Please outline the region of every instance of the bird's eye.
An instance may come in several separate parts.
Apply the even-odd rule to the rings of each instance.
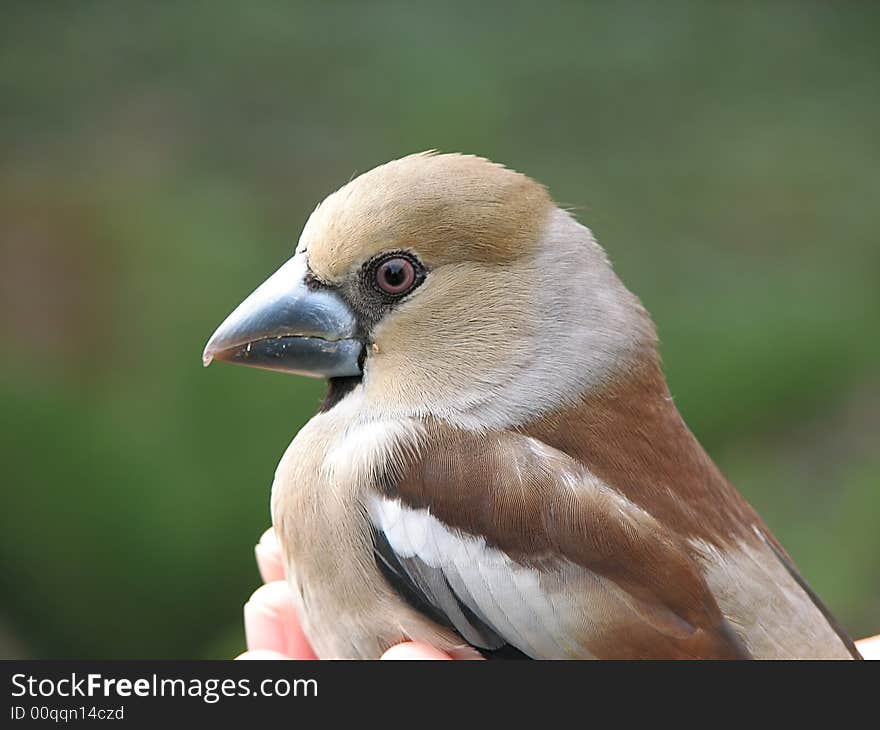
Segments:
[[[382,262],[375,270],[375,278],[376,284],[383,292],[396,296],[406,293],[411,289],[416,281],[416,271],[414,265],[409,259],[402,257],[393,257]]]

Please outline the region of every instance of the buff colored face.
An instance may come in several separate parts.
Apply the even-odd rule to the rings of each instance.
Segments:
[[[478,409],[502,422],[519,410],[530,410],[536,397],[563,397],[561,392],[588,377],[601,377],[635,335],[653,336],[637,302],[619,283],[590,233],[552,203],[545,189],[525,176],[474,156],[414,155],[386,164],[357,178],[321,202],[307,222],[293,258],[223,323],[206,349],[205,359],[217,358],[325,377],[362,377],[365,399],[379,409],[464,417]],[[566,326],[585,321],[592,326],[572,331]]]

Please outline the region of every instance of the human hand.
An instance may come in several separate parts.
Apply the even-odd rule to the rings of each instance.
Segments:
[[[880,660],[880,635],[869,638],[866,638],[856,642],[857,647],[864,659],[876,660]]]
[[[275,659],[317,659],[316,655],[302,631],[292,600],[289,587],[285,579],[280,550],[273,529],[269,528],[262,536],[255,549],[256,559],[264,584],[254,592],[244,607],[244,623],[248,650],[236,658],[248,660]],[[413,642],[407,642],[391,647],[381,659],[451,659],[448,655],[430,646]]]
[[[280,550],[273,529],[269,528],[262,536],[255,549],[256,559],[264,584],[256,590],[244,607],[244,623],[248,650],[236,658],[249,660],[268,659],[317,659],[302,630],[296,615],[289,588],[285,579]],[[428,645],[411,642],[407,642],[391,647],[381,659],[452,659],[448,655]],[[857,642],[857,646],[865,659],[880,659],[880,635]]]

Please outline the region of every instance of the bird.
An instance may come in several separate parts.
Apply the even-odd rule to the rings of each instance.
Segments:
[[[328,389],[318,411],[295,436],[277,466],[270,508],[292,597],[305,634],[319,658],[374,659],[399,641],[423,641],[460,659],[692,659],[861,658],[851,639],[800,574],[786,551],[754,509],[721,473],[676,410],[662,370],[655,324],[638,298],[622,283],[590,229],[553,201],[547,188],[521,173],[478,156],[429,151],[395,159],[356,177],[321,202],[306,221],[293,256],[239,305],[216,330],[202,353],[205,366],[216,360],[326,379]]]

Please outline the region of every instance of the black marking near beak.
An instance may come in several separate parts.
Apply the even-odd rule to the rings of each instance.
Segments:
[[[357,335],[357,319],[346,303],[333,289],[309,289],[305,280],[308,269],[305,254],[298,254],[287,262],[239,305],[214,332],[201,357],[206,368],[214,359],[261,368],[324,378],[353,377],[361,374],[361,354],[363,346]]]

